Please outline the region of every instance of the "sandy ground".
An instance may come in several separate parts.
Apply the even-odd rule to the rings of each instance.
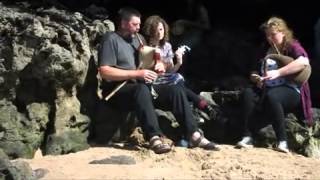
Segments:
[[[122,148],[106,147],[92,147],[87,150],[79,152],[56,156],[43,156],[38,152],[34,159],[22,159],[29,163],[33,169],[44,168],[50,171],[41,179],[49,179],[47,180],[60,179],[66,180],[89,179],[93,180],[110,179],[320,179],[320,159],[308,158],[297,154],[291,153],[287,154],[264,148],[236,149],[232,146],[228,145],[221,145],[222,151],[208,151],[197,148],[193,149],[189,149],[180,147],[175,147],[173,151],[167,154],[158,155],[147,149],[143,148],[139,150],[131,150]],[[129,160],[127,164],[120,164],[124,161],[116,161],[122,158]],[[112,162],[106,161],[114,158]]]

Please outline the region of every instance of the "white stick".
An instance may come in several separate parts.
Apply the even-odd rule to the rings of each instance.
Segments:
[[[107,101],[121,88],[128,82],[126,81],[125,81],[120,84],[114,89],[113,89],[112,93],[111,91],[105,98],[105,101]]]
[[[129,81],[127,80],[117,86],[116,88],[111,91],[113,92],[111,92],[105,97],[105,101],[107,101],[118,91]],[[136,35],[141,46],[143,46],[143,42],[138,33],[136,33]],[[139,67],[136,69],[140,69],[141,65],[141,63],[140,61]]]

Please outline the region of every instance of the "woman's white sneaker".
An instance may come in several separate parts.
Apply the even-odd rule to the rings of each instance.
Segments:
[[[279,152],[289,153],[289,149],[288,146],[287,141],[280,141],[277,145],[276,150],[281,151]]]
[[[253,141],[252,137],[248,136],[246,136],[242,138],[242,140],[237,143],[236,147],[241,148],[248,148],[253,147]]]

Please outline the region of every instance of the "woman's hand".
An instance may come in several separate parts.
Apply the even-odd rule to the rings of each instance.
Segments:
[[[263,86],[263,82],[264,78],[257,74],[254,73],[250,75],[250,80],[254,83],[255,83],[258,88],[262,88]]]
[[[175,51],[176,61],[177,59],[177,64],[182,65],[183,61],[183,56],[185,52],[183,48],[179,48]]]
[[[165,72],[166,72],[165,65],[162,61],[158,60],[155,65],[154,69],[157,73],[161,74]]]
[[[271,70],[266,72],[266,76],[263,77],[263,79],[268,80],[273,80],[280,77],[281,75],[280,71],[278,70]]]

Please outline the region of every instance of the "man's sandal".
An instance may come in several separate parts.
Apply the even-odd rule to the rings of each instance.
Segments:
[[[165,153],[170,152],[172,148],[171,147],[168,143],[165,143],[163,137],[155,137],[150,140],[150,146],[151,150],[152,150],[157,154],[161,154]]]
[[[195,147],[199,147],[204,149],[206,150],[210,150],[219,151],[220,149],[216,143],[209,141],[209,143],[205,144],[201,144],[201,141],[205,138],[201,133],[201,136],[196,140],[195,141],[191,140],[190,139],[190,143],[189,143],[191,148]]]

